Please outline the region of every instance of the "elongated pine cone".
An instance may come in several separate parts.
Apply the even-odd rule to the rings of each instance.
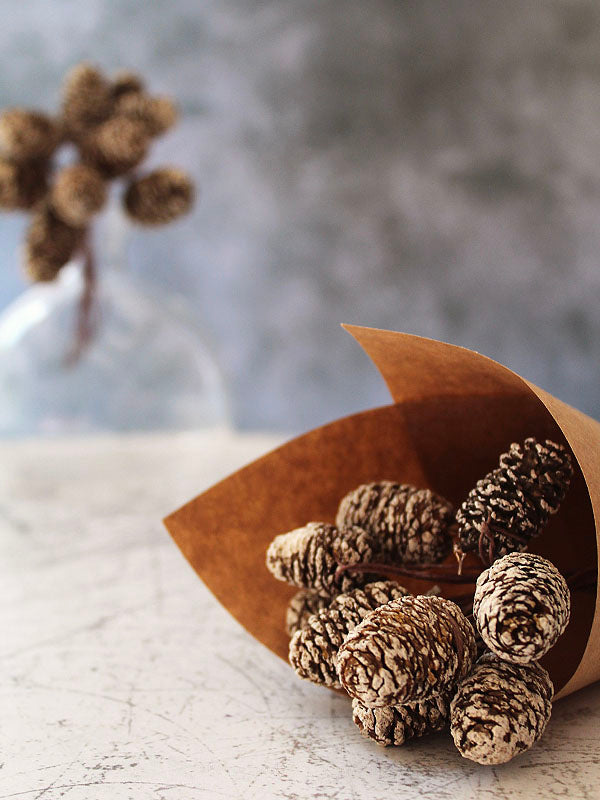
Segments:
[[[372,708],[365,705],[355,698],[352,702],[353,720],[363,735],[375,741],[382,746],[401,746],[409,739],[422,736],[442,730],[446,725],[449,713],[449,701],[445,696],[439,695],[429,699],[400,705]]]
[[[345,496],[340,503],[335,523],[341,528],[351,525],[359,525],[372,533],[379,543],[379,551],[375,559],[387,562],[409,564],[437,563],[443,560],[451,549],[451,539],[449,531],[454,521],[454,510],[452,504],[432,491],[387,481],[363,484]]]
[[[125,207],[129,215],[135,222],[150,226],[166,224],[185,214],[191,209],[194,198],[194,189],[192,181],[184,171],[170,167],[156,170],[144,177],[133,181],[127,189],[124,200]]]
[[[45,195],[47,188],[47,172],[48,166],[46,161],[35,161],[16,163],[0,158],[0,208],[7,211],[18,210],[28,210]]]
[[[364,574],[351,575],[343,572],[338,578],[336,573],[338,564],[357,563],[372,560],[372,551],[371,540],[368,534],[360,528],[354,527],[341,531],[333,525],[320,522],[310,522],[305,526],[283,534],[276,536],[267,549],[266,564],[270,572],[278,579],[299,587],[315,589],[327,595],[348,591],[365,583],[367,579]]]
[[[116,104],[116,114],[128,117],[142,124],[148,136],[153,137],[160,136],[176,124],[178,116],[177,107],[171,98],[163,96],[152,96],[140,91],[135,92],[129,91],[121,95]]]
[[[110,118],[92,131],[82,143],[82,153],[85,162],[98,169],[105,178],[113,178],[124,174],[140,164],[147,154],[150,140],[143,125],[136,121],[127,117],[120,116]]]
[[[18,163],[34,160],[44,160],[49,158],[57,147],[60,138],[58,126],[45,114],[18,108],[4,110],[0,115],[0,153],[2,157]]]
[[[538,664],[516,665],[499,660],[492,654],[486,654],[478,662],[471,673],[461,684],[451,704],[450,719],[452,737],[457,748],[464,757],[481,764],[500,764],[509,761],[516,755],[529,749],[542,735],[550,717],[553,686],[547,671]]]
[[[370,613],[346,638],[338,653],[338,675],[343,689],[369,707],[393,706],[428,699],[439,694],[446,694],[470,671],[475,657],[475,638],[472,626],[455,603],[442,597],[432,596],[407,596],[390,602]]]
[[[59,271],[70,259],[83,240],[84,230],[69,225],[56,216],[48,204],[44,204],[33,215],[26,233],[24,248],[24,269],[29,279],[33,281],[51,281],[56,277]]]
[[[511,553],[499,559],[478,577],[474,598],[473,612],[477,627],[486,646],[501,659],[512,663],[525,664],[538,660],[549,651],[564,631],[569,621],[570,613],[570,593],[565,579],[551,562],[540,556],[528,553]]]
[[[565,447],[547,440],[542,444],[530,437],[521,445],[513,443],[507,453],[501,455],[499,467],[478,481],[457,513],[458,531],[458,552],[478,551],[483,561],[488,564],[506,553],[525,550],[531,538],[539,535],[551,516],[557,512],[569,486],[573,471],[571,458]]]
[[[67,223],[76,227],[82,227],[90,221],[93,215],[100,211],[106,200],[107,191],[105,183],[99,172],[89,165],[77,164],[62,168],[57,174],[51,192],[51,203],[57,215]]]
[[[65,131],[68,137],[77,140],[92,129],[108,119],[113,109],[112,87],[100,71],[88,63],[84,62],[75,66],[67,73],[63,86],[62,120]]]
[[[305,626],[309,618],[330,605],[332,598],[315,589],[301,589],[291,598],[286,611],[285,624],[287,633],[291,637],[299,630]]]
[[[392,600],[406,595],[406,590],[393,581],[379,581],[337,596],[329,606],[309,618],[305,626],[294,634],[291,640],[289,650],[289,662],[299,677],[329,687],[340,688],[336,667],[337,653],[346,635],[372,610]]]

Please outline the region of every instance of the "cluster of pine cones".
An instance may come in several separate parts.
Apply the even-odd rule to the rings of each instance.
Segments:
[[[55,119],[40,112],[19,108],[7,109],[0,116],[0,207],[4,210],[25,210],[33,213],[25,238],[24,265],[26,273],[32,281],[51,281],[83,244],[89,223],[106,203],[109,180],[124,178],[123,204],[131,220],[144,226],[168,223],[189,210],[193,204],[194,186],[188,175],[178,168],[165,167],[141,176],[135,172],[146,157],[153,139],[168,131],[177,122],[177,109],[171,98],[148,95],[140,77],[133,72],[119,72],[111,81],[92,65],[82,63],[73,68],[65,77],[61,111]],[[74,163],[52,169],[62,145],[70,145],[76,155]]]
[[[335,525],[316,521],[276,537],[267,550],[267,567],[276,578],[300,588],[287,609],[286,626],[290,636],[289,661],[299,677],[330,688],[343,689],[352,699],[353,719],[362,733],[382,745],[401,745],[408,739],[449,728],[460,754],[481,764],[501,764],[532,746],[541,736],[550,717],[553,686],[547,671],[537,662],[558,640],[569,622],[570,592],[562,575],[546,558],[524,552],[530,539],[539,534],[564,497],[572,475],[571,457],[563,446],[530,438],[501,456],[499,466],[478,482],[456,514],[450,502],[431,491],[386,481],[362,485],[341,499]],[[376,579],[397,569],[421,578],[448,556],[454,547],[462,562],[463,554],[475,550],[489,566],[477,578],[471,611],[439,595],[438,586],[423,595],[410,595],[397,581]]]

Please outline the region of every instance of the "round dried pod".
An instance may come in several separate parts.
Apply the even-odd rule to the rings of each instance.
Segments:
[[[0,115],[0,153],[4,158],[17,162],[24,162],[34,160],[43,160],[49,158],[58,145],[60,137],[58,126],[46,115],[38,112],[17,108],[4,110]]]
[[[84,230],[69,225],[56,216],[49,204],[45,204],[33,214],[25,237],[24,250],[24,269],[29,279],[33,281],[51,281],[56,277],[61,267],[67,263],[81,243],[84,235]]]
[[[316,589],[327,595],[342,591],[347,591],[366,582],[366,576],[362,574],[352,576],[344,572],[338,577],[337,568],[340,563],[359,563],[370,560],[372,553],[371,540],[366,532],[356,527],[340,531],[335,526],[321,522],[310,522],[305,526],[277,536],[271,543],[267,551],[266,562],[267,567],[276,578],[299,587]]]
[[[129,185],[124,198],[124,203],[128,214],[135,222],[150,226],[166,224],[188,212],[192,207],[194,196],[194,189],[192,181],[185,172],[176,168],[170,167],[155,170],[146,176],[135,180]]]
[[[150,141],[142,124],[126,117],[114,117],[99,125],[82,143],[83,156],[86,163],[97,168],[101,174],[107,178],[112,178],[124,174],[140,164],[147,154]]]
[[[45,195],[47,188],[47,161],[32,161],[19,164],[0,158],[0,208],[7,211],[16,210],[28,210]]]
[[[455,744],[462,756],[481,764],[502,764],[530,748],[542,735],[550,717],[553,686],[547,671],[538,664],[516,665],[501,661],[491,654],[486,654],[478,662],[471,673],[460,685],[451,703],[450,716],[451,733]]]
[[[479,551],[481,559],[488,564],[506,553],[525,550],[531,538],[540,534],[551,516],[557,512],[569,486],[573,471],[571,458],[565,447],[548,440],[542,444],[529,437],[522,445],[513,442],[508,452],[501,455],[499,467],[480,480],[469,494],[457,513],[459,552]]]
[[[300,678],[333,688],[340,688],[336,667],[337,652],[345,637],[370,611],[389,601],[406,595],[406,590],[393,581],[379,581],[340,595],[328,607],[311,616],[304,627],[297,631],[291,639],[289,650],[289,662]]]
[[[77,65],[67,73],[63,86],[62,121],[67,136],[76,140],[107,119],[112,112],[113,102],[111,86],[100,71],[89,63],[84,62]]]
[[[353,720],[363,735],[383,746],[401,746],[409,739],[426,735],[442,730],[446,725],[449,713],[449,701],[443,694],[426,700],[401,705],[372,708],[365,705],[355,698],[352,702]]]
[[[114,76],[112,84],[112,97],[116,100],[127,94],[144,92],[144,83],[142,78],[135,72],[128,70],[119,70]]]
[[[290,637],[305,626],[309,618],[330,605],[332,598],[314,589],[301,589],[292,597],[286,610],[285,625],[286,631]]]
[[[473,612],[477,627],[486,646],[501,659],[518,664],[526,664],[538,660],[550,650],[564,631],[569,621],[570,613],[570,593],[565,579],[551,562],[540,556],[528,553],[515,552],[500,558],[478,577],[474,598]]]
[[[359,525],[373,534],[379,542],[378,560],[407,564],[419,564],[438,563],[447,556],[451,548],[450,532],[454,521],[454,510],[451,503],[428,489],[418,489],[412,486],[385,481],[360,485],[341,500],[335,522],[340,528],[349,525]]]
[[[116,114],[127,116],[141,123],[145,128],[148,135],[152,137],[160,136],[176,124],[178,113],[176,105],[171,98],[164,96],[151,96],[138,91],[125,93],[116,101]]]
[[[62,168],[56,176],[51,192],[51,203],[57,215],[66,222],[76,227],[81,227],[87,224],[91,219],[104,205],[107,193],[105,183],[100,173],[92,167],[84,164],[77,164]]]
[[[441,694],[449,693],[453,686],[469,672],[474,661],[476,648],[473,628],[456,604],[442,597],[430,596],[407,596],[388,603],[370,613],[346,638],[338,653],[337,665],[340,682],[349,695],[356,698],[369,707],[393,706],[426,699]]]

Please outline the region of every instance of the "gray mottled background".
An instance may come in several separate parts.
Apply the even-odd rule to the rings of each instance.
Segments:
[[[202,200],[191,217],[169,228],[135,238],[131,252],[133,265],[157,285],[187,293],[191,309],[212,340],[231,386],[238,425],[299,430],[387,400],[386,392],[368,360],[337,324],[344,321],[409,331],[469,346],[496,358],[568,401],[597,416],[600,412],[600,8],[596,2],[538,0],[364,1],[352,0],[172,0],[168,2],[32,0],[26,3],[4,2],[0,29],[1,103],[56,107],[60,75],[83,57],[106,67],[129,66],[145,72],[153,89],[178,95],[185,113],[184,123],[157,146],[156,161],[184,161],[202,185]],[[24,289],[14,255],[24,221],[4,214],[0,218],[0,307]]]

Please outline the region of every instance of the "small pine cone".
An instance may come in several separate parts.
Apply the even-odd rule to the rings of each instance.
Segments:
[[[491,654],[486,654],[478,662],[471,673],[461,684],[451,704],[450,716],[451,732],[455,744],[462,756],[481,764],[500,764],[509,761],[516,755],[527,750],[540,739],[550,717],[553,686],[547,671],[538,664],[516,665],[501,661]]]
[[[363,735],[375,741],[382,746],[401,746],[409,739],[419,737],[440,731],[446,726],[449,713],[449,701],[443,694],[426,700],[399,705],[374,708],[368,707],[355,698],[352,702],[353,720]]]
[[[85,163],[95,167],[105,178],[113,178],[124,174],[140,164],[147,154],[150,142],[149,138],[142,124],[126,117],[113,117],[100,125],[82,142],[82,152]]]
[[[310,522],[305,526],[275,537],[267,550],[266,565],[275,578],[299,587],[315,589],[327,595],[339,592],[346,592],[366,582],[365,574],[350,575],[347,571],[337,577],[336,572],[339,563],[359,563],[371,560],[372,550],[370,537],[362,529],[355,527],[341,531],[332,525],[320,522]]]
[[[370,707],[392,706],[428,699],[439,694],[445,694],[470,671],[475,657],[475,640],[473,628],[456,604],[442,597],[430,596],[407,596],[382,606],[369,614],[346,638],[338,653],[338,675],[343,688],[353,697]]]
[[[87,134],[90,130],[108,119],[112,112],[113,106],[112,90],[109,83],[98,69],[84,62],[77,65],[67,73],[63,86],[62,122],[67,137],[77,141]]]
[[[528,553],[511,553],[497,560],[478,577],[474,598],[473,612],[477,627],[486,646],[499,658],[517,664],[526,664],[537,661],[551,649],[567,626],[570,615],[570,593],[565,579],[551,562],[540,556]]]
[[[285,624],[287,633],[291,637],[299,630],[305,627],[310,617],[329,606],[332,601],[332,598],[323,594],[317,590],[311,589],[301,589],[293,596],[288,605],[286,612]]]
[[[451,539],[449,532],[454,520],[454,508],[448,501],[431,491],[388,481],[360,485],[341,500],[335,523],[341,528],[350,525],[359,525],[373,534],[379,541],[380,551],[377,558],[386,562],[409,564],[437,563],[443,560],[450,551]]]
[[[144,127],[148,136],[153,137],[159,136],[175,125],[178,117],[177,107],[171,98],[162,96],[149,96],[141,91],[124,93],[116,102],[116,113],[133,119],[141,123]]]
[[[47,173],[48,165],[46,161],[31,161],[18,164],[0,158],[0,208],[7,211],[18,210],[28,210],[44,196],[47,190]]]
[[[58,126],[47,116],[41,113],[17,108],[6,110],[0,114],[0,152],[3,157],[12,161],[20,163],[35,160],[45,160],[49,158],[57,147],[60,137]]]
[[[393,581],[378,581],[340,595],[326,608],[311,616],[304,627],[296,632],[291,640],[289,650],[289,660],[297,675],[301,678],[333,688],[340,688],[336,667],[337,653],[346,635],[369,613],[376,608],[392,600],[406,595],[406,590]]]
[[[135,72],[128,70],[119,70],[114,76],[111,89],[113,99],[118,100],[126,94],[143,92],[144,88],[144,83],[141,77]]]
[[[61,269],[69,260],[83,240],[84,229],[72,227],[59,219],[49,205],[45,203],[32,217],[26,235],[24,247],[24,268],[29,280],[46,282],[53,280]]]
[[[464,553],[478,550],[485,563],[492,563],[494,559],[507,553],[526,549],[531,538],[539,535],[551,516],[557,512],[569,486],[573,471],[571,458],[565,447],[547,440],[543,445],[531,437],[521,445],[513,443],[507,453],[501,455],[499,467],[478,481],[457,513],[458,531],[458,550]]]
[[[137,179],[131,183],[126,192],[124,199],[125,207],[129,215],[135,222],[150,226],[166,224],[188,212],[192,207],[194,196],[194,189],[192,181],[186,173],[178,169],[170,167],[156,170],[141,179]]]
[[[55,212],[65,222],[76,227],[82,227],[90,221],[93,215],[100,211],[106,200],[106,185],[100,173],[92,167],[82,164],[78,164],[62,168],[56,176],[51,192],[51,202]]]

